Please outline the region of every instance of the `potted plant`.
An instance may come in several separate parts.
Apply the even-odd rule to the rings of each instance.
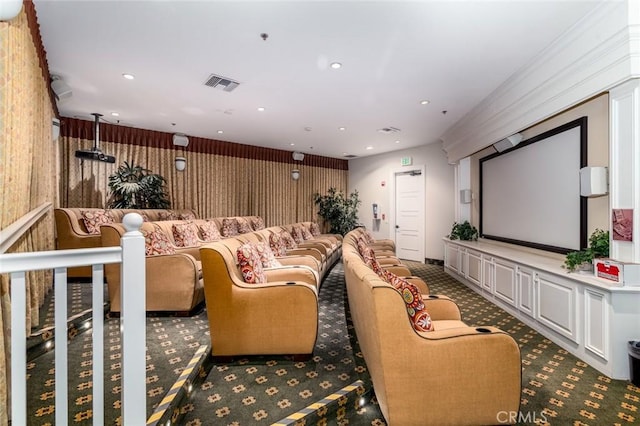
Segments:
[[[479,235],[478,230],[467,221],[461,223],[454,222],[451,232],[448,237],[451,241],[456,239],[470,241],[476,241]]]
[[[314,194],[314,202],[319,208],[318,215],[322,217],[330,226],[330,233],[335,233],[343,235],[354,229],[357,225],[357,215],[358,207],[362,201],[359,198],[357,190],[347,196],[342,192],[333,187],[330,187],[327,195]]]
[[[593,269],[593,258],[609,257],[609,231],[605,231],[597,228],[589,237],[589,247],[583,250],[570,252],[566,255],[564,265],[568,270],[570,272],[576,271],[583,272],[591,272]]]
[[[108,208],[131,209],[161,209],[170,207],[170,203],[165,188],[166,181],[161,175],[152,173],[151,171],[138,165],[132,165],[125,161],[108,179],[108,185],[111,191],[108,203]]]

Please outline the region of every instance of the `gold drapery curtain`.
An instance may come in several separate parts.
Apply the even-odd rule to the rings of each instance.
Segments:
[[[56,203],[56,175],[57,151],[52,140],[52,129],[53,107],[49,91],[46,65],[42,70],[43,52],[39,35],[34,38],[35,16],[32,3],[26,2],[19,16],[9,22],[0,22],[0,136],[0,189],[2,204],[0,211],[0,229],[4,229],[32,210],[46,202]],[[0,279],[0,425],[7,425],[9,420],[10,376],[8,369],[10,362],[10,323],[11,311],[9,278],[4,274]],[[8,252],[30,252],[54,249],[54,230],[53,213],[49,212],[11,247]],[[40,271],[27,274],[27,332],[40,324],[39,309],[52,285],[52,271]]]
[[[90,150],[94,144],[92,122],[64,118],[60,147],[61,167],[60,194],[62,207],[106,207],[109,199],[108,177],[125,161],[139,165],[163,176],[167,181],[167,188],[172,208],[193,208],[202,218],[242,215],[258,215],[263,217],[267,225],[276,225],[317,219],[313,196],[316,192],[324,194],[330,186],[346,192],[347,184],[346,162],[309,155],[302,163],[290,161],[291,152],[266,149],[192,137],[188,149],[172,147],[169,134],[106,124],[100,124],[100,149],[106,154],[117,157],[115,164],[84,160],[75,157],[75,150]],[[174,163],[176,156],[185,156],[187,164],[185,171],[176,171]],[[301,177],[295,182],[291,176],[292,169],[300,169]],[[211,148],[216,144],[223,144],[223,149]],[[169,143],[158,142],[168,137]],[[120,142],[104,140],[110,137]]]

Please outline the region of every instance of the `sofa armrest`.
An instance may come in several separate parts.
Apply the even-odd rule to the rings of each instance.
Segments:
[[[411,272],[408,267],[405,266],[400,264],[395,264],[383,265],[381,264],[382,268],[394,274],[404,278],[406,277],[410,277],[411,276]]]
[[[459,307],[455,302],[448,297],[443,295],[423,295],[423,302],[428,313],[433,321],[446,320],[461,320],[461,315]]]
[[[413,284],[417,287],[422,295],[428,295],[430,294],[430,290],[427,284],[424,280],[419,277],[413,276],[405,276],[404,279]]]
[[[267,282],[303,282],[311,285],[318,286],[319,284],[318,277],[311,268],[304,267],[296,265],[298,266],[287,266],[271,268],[265,268],[264,272],[267,278]]]
[[[320,264],[320,265],[324,265],[326,259],[323,253],[314,248],[305,248],[299,247],[295,249],[287,249],[287,255],[302,255],[311,256],[315,258]]]
[[[302,265],[307,266],[311,268],[319,274],[321,271],[320,269],[321,267],[319,263],[316,259],[311,256],[303,255],[292,255],[288,256],[275,257],[282,265],[287,266]]]

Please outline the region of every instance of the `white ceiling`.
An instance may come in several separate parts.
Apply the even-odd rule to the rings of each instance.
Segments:
[[[61,116],[92,120],[91,112],[103,113],[107,121],[123,125],[340,158],[347,154],[365,156],[432,143],[512,74],[528,64],[540,52],[597,5],[602,0],[406,1],[92,1],[34,0],[51,75],[60,75],[72,89],[73,97],[57,102]],[[212,72],[241,82],[232,93],[203,85]],[[382,134],[378,129],[395,126],[400,132]],[[334,61],[344,64],[338,71],[328,67]],[[136,75],[133,81],[122,78],[123,72]],[[261,33],[269,34],[265,42]]]

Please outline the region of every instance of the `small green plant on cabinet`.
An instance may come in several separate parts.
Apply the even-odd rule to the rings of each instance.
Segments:
[[[111,191],[108,203],[108,208],[123,209],[157,209],[170,208],[170,202],[165,189],[166,180],[161,175],[153,173],[149,170],[137,165],[130,164],[125,161],[108,179],[108,185]]]
[[[578,269],[582,269],[591,268],[591,264],[594,258],[601,258],[609,256],[609,231],[605,231],[600,229],[596,229],[589,238],[589,247],[583,250],[570,252],[566,255],[564,266],[570,273]]]
[[[322,217],[330,226],[330,233],[335,233],[344,235],[355,228],[357,224],[357,217],[358,207],[362,201],[359,198],[357,190],[347,196],[342,192],[331,186],[328,191],[327,195],[314,194],[314,203],[318,205],[319,210],[318,215]]]
[[[465,221],[461,223],[454,222],[451,232],[448,237],[451,241],[456,239],[469,241],[473,240],[473,241],[477,240],[479,234],[477,229],[468,222],[470,221]]]

